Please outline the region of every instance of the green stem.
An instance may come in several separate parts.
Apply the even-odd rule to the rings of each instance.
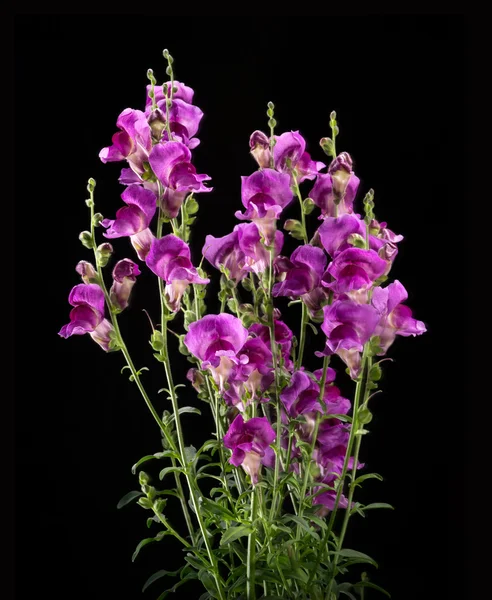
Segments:
[[[301,221],[302,225],[303,237],[304,244],[308,244],[308,239],[306,227],[306,223],[305,214],[303,206],[303,201],[296,175],[293,172],[292,175],[294,182],[294,189],[296,194],[299,201],[301,212]]]
[[[345,512],[340,535],[337,544],[337,549],[333,563],[333,569],[328,591],[328,598],[330,595],[340,554],[343,544],[348,524],[351,514],[351,507],[355,490],[354,482],[356,478],[360,448],[362,440],[362,434],[359,434],[356,439],[353,463],[351,482],[349,487],[348,502],[347,508]],[[367,383],[368,377],[372,363],[372,357],[366,357],[366,361],[365,370],[363,363],[361,378],[364,382],[363,405],[367,403],[369,391]],[[351,427],[356,430],[359,429],[354,408],[354,419]],[[360,429],[364,431],[364,426],[362,423]]]
[[[255,523],[257,512],[257,496],[255,486],[251,493],[251,521],[252,533],[249,534],[248,538],[247,561],[246,569],[247,581],[247,600],[256,600],[255,577],[255,572],[256,564],[255,566],[256,536],[256,528]]]
[[[306,327],[308,320],[308,313],[306,305],[302,302],[301,324],[300,331],[300,337],[298,353],[296,360],[296,369],[299,369],[302,364],[303,357],[305,344],[306,332]]]
[[[173,527],[169,524],[162,514],[153,509],[153,511],[160,521],[172,535],[174,535],[186,548],[191,549],[192,547],[185,539],[181,537],[179,533],[175,531]]]

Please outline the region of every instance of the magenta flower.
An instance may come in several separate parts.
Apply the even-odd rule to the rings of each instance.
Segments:
[[[396,335],[400,335],[406,337],[420,335],[426,332],[426,328],[424,323],[413,318],[411,309],[401,303],[409,297],[403,285],[397,279],[385,288],[376,288],[373,292],[371,303],[380,315],[380,320],[374,334],[380,337],[380,345],[383,351],[378,354],[384,355],[395,340]]]
[[[378,256],[374,250],[368,250],[352,247],[338,253],[328,267],[326,273],[332,276],[334,281],[330,282],[326,282],[326,277],[323,278],[323,285],[328,288],[340,294],[367,290],[371,288],[376,280],[383,275],[387,267],[386,261]]]
[[[265,239],[266,245],[270,245],[273,240],[273,234],[275,223],[282,211],[293,200],[293,192],[290,187],[290,178],[288,174],[280,173],[272,169],[267,168],[257,171],[249,176],[242,176],[242,188],[241,192],[242,202],[247,211],[243,214],[238,211],[234,215],[241,220],[250,220],[257,224],[258,228]]]
[[[97,284],[79,284],[72,289],[69,296],[69,303],[74,307],[70,313],[70,323],[62,327],[59,333],[61,337],[67,338],[73,335],[82,335],[88,332],[93,340],[97,342],[105,351],[109,350],[110,337],[109,336],[112,326],[108,320],[104,318],[105,300],[103,291]]]
[[[237,282],[245,278],[250,271],[258,274],[262,273],[269,267],[269,252],[262,243],[260,233],[255,223],[248,223],[235,226],[233,232],[221,238],[216,238],[208,234],[206,238],[202,253],[209,262],[218,269],[224,267],[228,269],[230,278]],[[281,231],[275,231],[275,254],[279,253],[283,245],[284,237]]]
[[[242,466],[245,471],[251,478],[252,484],[256,485],[258,482],[261,464],[271,464],[273,451],[269,446],[275,440],[276,434],[269,422],[265,417],[258,417],[252,418],[245,422],[242,415],[238,415],[231,424],[227,433],[224,437],[224,446],[232,450],[232,455],[229,460],[232,465],[237,466]]]
[[[298,131],[291,131],[275,137],[276,142],[273,151],[275,169],[280,172],[291,174],[294,168],[297,173],[297,181],[300,182],[306,179],[314,179],[320,170],[326,166],[324,163],[312,161],[310,155],[305,150],[306,146],[306,142]]]
[[[287,370],[291,370],[293,367],[293,363],[290,358],[292,344],[293,332],[284,322],[274,319],[274,327],[275,343],[280,346],[280,351],[284,361],[284,365]],[[268,326],[258,323],[254,323],[249,328],[249,332],[257,336],[269,347],[271,346],[270,334],[270,330]]]
[[[121,197],[127,206],[122,208],[117,211],[115,220],[105,219],[100,224],[108,230],[103,235],[110,239],[134,235],[148,228],[156,211],[156,198],[153,192],[138,185],[129,185],[122,194]]]
[[[266,168],[270,167],[271,154],[270,149],[270,139],[262,131],[255,131],[250,137],[249,143],[252,156],[254,157],[260,168]]]
[[[366,234],[366,227],[364,222],[357,216],[353,214],[344,214],[338,217],[327,217],[322,223],[318,229],[318,233],[322,244],[325,249],[333,259],[337,253],[353,246],[348,241],[351,235],[357,234],[365,238]]]
[[[372,305],[360,304],[350,299],[337,300],[331,304],[323,307],[324,321],[320,327],[327,337],[324,353],[315,353],[319,356],[337,353],[349,368],[351,376],[354,380],[358,376],[360,369],[360,353],[363,349],[363,345],[367,342],[374,333],[380,317],[377,311]]]
[[[353,212],[353,203],[359,186],[360,180],[352,171],[352,160],[349,154],[345,152],[334,159],[330,165],[326,174],[319,174],[309,196],[321,210],[322,216],[339,216],[343,214]],[[335,202],[336,198],[341,200],[337,207]]]
[[[136,277],[141,273],[138,265],[129,259],[123,259],[116,264],[113,271],[113,284],[110,291],[110,299],[113,305],[123,311],[128,305],[128,301],[133,287],[136,281]]]
[[[325,254],[322,249],[307,244],[296,248],[289,259],[282,257],[276,260],[276,269],[284,279],[280,282],[275,284],[272,291],[273,296],[285,296],[297,298],[310,292],[320,285],[321,279],[325,270],[327,260]]]
[[[316,411],[322,413],[323,411],[319,403],[320,389],[318,384],[303,371],[299,370],[292,375],[289,386],[285,388],[279,396],[286,410],[290,417],[295,418],[301,414],[307,413],[311,413]]]
[[[204,279],[199,276],[196,268],[192,265],[191,260],[190,248],[185,242],[172,234],[170,234],[159,239],[155,239],[146,258],[146,264],[155,274],[166,282],[165,292],[167,301],[172,311],[177,312],[180,307],[180,300],[186,288],[189,284],[205,284],[209,283],[209,279]]]
[[[184,338],[184,343],[190,353],[201,361],[203,369],[209,369],[221,391],[225,392],[225,384],[239,362],[238,354],[244,345],[248,336],[248,330],[244,327],[239,319],[227,313],[222,313],[218,315],[207,315],[201,319],[190,324],[188,332]]]
[[[117,126],[121,131],[113,135],[112,140],[112,145],[101,150],[99,156],[103,163],[119,161],[126,159],[134,171],[139,174],[144,172],[143,163],[147,161],[152,147],[151,135],[151,131],[145,115],[142,111],[126,108],[119,116],[117,122]]]
[[[347,414],[351,407],[351,402],[346,398],[342,397],[339,388],[333,384],[335,377],[335,370],[329,367],[328,366],[325,384],[325,389],[323,397],[323,401],[326,407],[325,414]],[[323,369],[317,370],[313,372],[319,382],[321,382]]]

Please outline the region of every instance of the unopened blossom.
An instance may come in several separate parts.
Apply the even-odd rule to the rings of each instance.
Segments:
[[[251,155],[254,157],[260,168],[269,168],[271,161],[270,140],[268,136],[262,132],[257,130],[250,137],[249,143]]]
[[[241,198],[243,206],[247,209],[244,214],[238,211],[234,215],[241,220],[251,220],[256,224],[265,240],[266,245],[270,245],[273,240],[276,222],[282,211],[293,200],[293,192],[290,186],[290,176],[285,173],[280,173],[270,168],[266,168],[255,172],[249,176],[242,176]]]
[[[291,174],[294,168],[297,174],[296,178],[299,183],[307,179],[311,180],[315,178],[320,170],[326,166],[323,162],[314,162],[305,150],[306,146],[306,142],[298,131],[291,131],[275,137],[276,142],[273,148],[274,166],[279,172]]]
[[[370,241],[370,248],[376,251],[381,258],[386,261],[387,267],[384,274],[388,274],[395,259],[398,252],[397,244],[404,239],[402,235],[395,234],[394,232],[387,228],[387,224],[385,222],[379,223],[374,218],[370,225],[371,236],[369,237]]]
[[[123,311],[128,305],[128,301],[133,287],[136,281],[136,277],[141,273],[138,265],[129,259],[121,259],[115,266],[112,273],[113,279],[113,283],[110,292],[110,299],[113,305]]]
[[[276,345],[280,347],[280,352],[284,362],[284,367],[288,370],[293,370],[293,363],[290,357],[292,345],[293,333],[291,329],[282,321],[274,318],[274,340]],[[254,323],[249,328],[249,332],[260,338],[269,348],[271,344],[270,327],[259,323]]]
[[[235,226],[233,232],[221,238],[216,238],[211,235],[207,235],[202,252],[207,260],[218,269],[224,267],[228,270],[230,278],[237,282],[245,278],[251,272],[258,274],[262,273],[269,267],[270,254],[262,242],[260,233],[256,224],[252,223],[245,223]],[[275,255],[281,251],[284,239],[283,233],[277,230],[275,234]]]
[[[170,234],[159,239],[155,239],[146,258],[146,264],[156,275],[166,282],[165,293],[168,304],[173,312],[177,312],[180,307],[180,301],[185,290],[189,284],[205,284],[209,283],[209,279],[205,279],[199,276],[198,272],[191,262],[190,248],[185,242],[173,234]]]
[[[318,174],[316,182],[311,191],[309,196],[320,209],[323,217],[328,216],[339,216],[343,214],[353,212],[353,203],[359,186],[360,180],[352,171],[352,160],[349,154],[345,152],[335,158],[330,165],[326,174]]]
[[[326,346],[323,353],[316,353],[318,356],[336,354],[346,363],[350,370],[351,377],[355,379],[360,371],[360,355],[364,345],[374,333],[380,318],[379,314],[373,306],[366,304],[360,304],[348,298],[336,301],[323,307],[324,318],[321,328],[326,336]]]
[[[105,219],[100,224],[106,228],[105,237],[111,239],[120,237],[131,236],[139,233],[148,228],[156,211],[156,197],[153,192],[138,185],[131,185],[126,188],[121,197],[128,206],[118,209],[115,220]]]
[[[273,286],[272,295],[276,297],[279,296],[285,296],[297,298],[307,294],[319,286],[326,267],[327,259],[325,254],[321,248],[305,244],[295,249],[289,260],[285,257],[278,258],[275,262],[276,271],[281,275],[281,281]]]
[[[408,297],[407,291],[397,279],[385,288],[378,287],[373,292],[371,302],[372,306],[376,309],[380,316],[380,320],[376,328],[374,335],[380,336],[380,346],[382,350],[379,354],[384,355],[395,340],[396,335],[400,335],[406,337],[420,335],[426,332],[426,328],[424,323],[413,318],[411,309],[407,306],[402,304]]]
[[[253,485],[258,483],[261,464],[271,465],[273,454],[270,444],[275,440],[276,434],[269,422],[265,417],[254,417],[245,422],[243,417],[240,413],[231,424],[227,433],[224,437],[224,446],[232,450],[232,455],[229,460],[232,465],[237,466],[242,466],[244,470],[250,477]]]
[[[144,173],[144,163],[148,161],[149,154],[152,148],[151,131],[145,115],[142,111],[126,108],[119,116],[117,122],[117,126],[121,131],[113,135],[112,140],[112,145],[101,150],[99,157],[103,163],[127,160],[132,170],[139,174]]]
[[[195,193],[210,192],[213,188],[206,187],[203,182],[211,179],[208,175],[196,173],[196,168],[191,163],[191,153],[188,147],[181,142],[171,141],[166,143],[155,145],[150,153],[149,162],[155,175],[166,189],[162,202],[162,208],[168,217],[173,218],[178,214],[181,205],[187,193],[191,192]]]
[[[248,331],[242,324],[241,320],[227,313],[216,315],[210,314],[190,324],[188,332],[184,338],[184,343],[191,354],[200,360],[202,369],[209,369],[221,391],[225,391],[225,385],[239,362],[238,354],[248,338]]]
[[[79,284],[72,289],[69,296],[69,303],[74,307],[70,313],[70,323],[62,327],[59,333],[61,337],[67,338],[73,335],[81,335],[88,333],[105,351],[109,351],[110,333],[113,329],[110,322],[104,318],[105,302],[104,294],[101,288],[96,284]]]
[[[94,283],[97,279],[97,273],[93,265],[89,262],[82,260],[76,266],[76,271],[81,277],[82,281],[86,284]]]
[[[386,261],[380,257],[374,250],[367,250],[359,248],[351,247],[337,254],[334,259],[329,265],[326,271],[333,279],[333,281],[327,281],[327,277],[323,277],[323,284],[328,288],[339,294],[369,290],[377,279],[382,276],[387,267]]]

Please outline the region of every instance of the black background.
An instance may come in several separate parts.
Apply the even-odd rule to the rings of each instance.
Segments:
[[[406,286],[415,316],[427,323],[428,333],[416,339],[397,339],[390,353],[396,362],[386,365],[381,394],[372,403],[376,414],[362,448],[367,469],[384,475],[384,483],[367,484],[359,499],[390,502],[397,511],[373,511],[366,520],[354,517],[346,544],[368,553],[380,563],[379,571],[371,571],[372,580],[390,590],[394,598],[444,598],[448,579],[456,592],[459,561],[449,559],[447,546],[459,547],[461,538],[460,431],[450,420],[450,407],[461,379],[459,368],[451,382],[442,377],[443,348],[453,349],[448,324],[455,294],[446,288],[450,271],[461,272],[460,256],[443,255],[438,242],[454,233],[450,220],[463,193],[462,171],[454,167],[462,161],[464,94],[464,25],[461,16],[242,18],[122,16],[79,16],[17,16],[15,33],[16,259],[17,296],[32,316],[18,323],[18,338],[33,342],[18,355],[16,382],[17,598],[138,598],[145,579],[157,569],[180,566],[179,547],[168,541],[146,547],[132,565],[130,557],[139,540],[152,534],[144,525],[148,514],[135,505],[117,512],[118,498],[138,485],[129,468],[142,456],[159,451],[159,434],[135,387],[118,373],[123,365],[120,354],[105,355],[87,336],[62,341],[56,334],[69,317],[68,292],[79,280],[73,267],[91,254],[76,239],[88,225],[85,188],[88,177],[96,178],[96,209],[110,218],[120,205],[119,164],[102,165],[98,151],[109,144],[118,114],[126,107],[143,108],[147,68],[152,67],[160,83],[165,77],[164,46],[175,56],[175,77],[195,89],[195,102],[204,112],[194,161],[198,171],[211,175],[214,192],[200,197],[201,207],[191,246],[197,264],[206,233],[223,236],[235,225],[234,211],[240,208],[240,178],[257,168],[247,151],[251,131],[266,128],[266,102],[274,101],[279,132],[300,129],[314,159],[324,160],[317,140],[329,134],[329,112],[336,109],[341,132],[336,145],[352,154],[363,192],[375,188],[376,216],[405,237],[392,274]],[[157,299],[150,276],[143,275],[134,290],[132,306],[119,320],[137,365],[152,368],[143,378],[153,394],[165,383],[148,345],[149,327],[143,308],[158,322]],[[209,420],[192,415],[185,422],[187,443],[206,439]],[[118,259],[134,254],[126,239],[115,242]],[[176,353],[176,380],[183,380],[188,363]],[[156,598],[163,588],[163,579],[144,595]],[[197,404],[189,387],[179,401]],[[181,588],[183,597],[198,598],[191,586]],[[311,336],[308,350],[319,349],[323,342]],[[24,269],[35,269],[36,278],[26,278]],[[208,301],[211,312],[218,308],[211,294]],[[155,405],[164,410],[164,399],[159,395]]]

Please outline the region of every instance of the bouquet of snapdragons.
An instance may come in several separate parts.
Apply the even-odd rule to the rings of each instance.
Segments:
[[[385,355],[397,336],[416,336],[427,330],[404,303],[408,294],[400,281],[387,282],[402,237],[374,218],[374,190],[367,191],[359,209],[355,201],[360,183],[348,152],[337,153],[336,140],[339,133],[335,112],[330,115],[331,136],[320,140],[330,164],[312,160],[300,132],[275,133],[274,104],[268,103],[268,134],[257,130],[250,137],[250,151],[259,168],[241,179],[241,199],[245,212],[235,212],[239,223],[224,238],[206,237],[200,265],[193,265],[188,241],[199,207],[197,197],[210,191],[208,175],[198,174],[191,160],[202,112],[193,102],[194,90],[174,79],[173,59],[166,49],[168,81],[160,86],[149,69],[145,110],[127,109],[120,114],[111,145],[100,152],[102,162],[127,161],[120,177],[123,205],[112,220],[95,211],[95,180],[88,180],[90,228],[80,234],[81,243],[95,254],[91,262],[83,260],[75,267],[83,282],[72,288],[70,322],[59,331],[62,338],[87,333],[107,352],[121,352],[134,382],[161,432],[162,448],[133,465],[141,488],[122,497],[119,507],[135,501],[149,513],[148,526],[160,529],[137,546],[133,560],[147,543],[174,536],[183,548],[183,566],[174,572],[160,570],[150,577],[144,588],[175,578],[159,596],[160,600],[190,580],[200,580],[204,590],[200,600],[295,598],[317,600],[362,596],[367,587],[387,593],[370,580],[365,569],[376,564],[372,557],[343,545],[351,516],[391,505],[380,503],[364,505],[356,501],[355,491],[365,480],[382,476],[364,471],[358,454],[372,416],[370,402],[378,387]],[[146,392],[142,368],[137,370],[119,328],[118,315],[129,307],[132,288],[144,268],[155,274],[161,314],[150,316],[150,344],[156,361],[162,364],[166,409]],[[208,440],[197,449],[182,425],[182,413],[201,413],[196,407],[182,406],[177,394],[192,387],[209,410],[215,427]],[[177,336],[181,354],[191,363],[186,384],[174,382],[168,336]],[[208,314],[204,298],[214,269],[220,279],[218,314]],[[112,243],[116,238],[130,238],[133,258],[122,258],[112,265],[112,283],[106,273],[115,253]],[[296,336],[274,302],[282,297],[285,310],[301,311]],[[284,230],[300,243],[290,256],[283,256]],[[336,383],[343,377],[353,380],[353,399],[344,397]],[[158,483],[143,470],[149,460],[162,462]],[[324,340],[317,351],[305,347],[308,328]],[[181,506],[183,522],[172,522],[166,506],[174,501]],[[294,201],[299,204],[299,219],[282,219],[283,210]],[[308,235],[307,216],[317,215],[315,234]],[[100,230],[105,241],[95,239]]]

